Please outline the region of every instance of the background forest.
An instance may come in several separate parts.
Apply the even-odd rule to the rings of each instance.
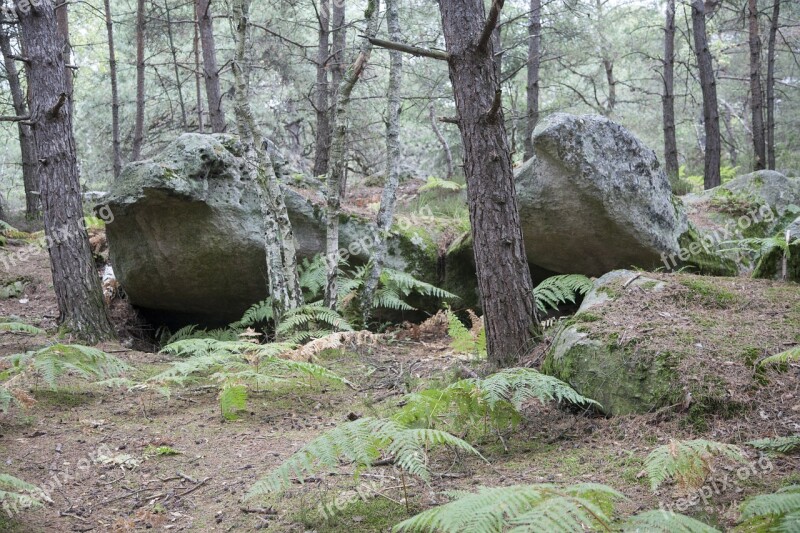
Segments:
[[[547,0],[541,3],[541,49],[539,107],[542,117],[557,111],[604,114],[629,128],[662,157],[663,151],[662,111],[665,2],[629,0]],[[252,7],[252,45],[248,50],[254,110],[265,134],[282,149],[299,171],[311,172],[314,166],[319,25],[317,1],[254,1]],[[143,158],[156,153],[179,132],[210,130],[200,53],[196,54],[195,4],[157,0],[144,2],[145,101]],[[110,67],[106,20],[102,2],[79,2],[71,6],[71,36],[75,66],[75,132],[81,167],[81,181],[87,190],[106,190],[113,175]],[[718,93],[723,165],[729,174],[744,173],[753,167],[747,2],[725,0],[714,6],[707,23]],[[438,117],[455,114],[446,63],[408,56],[405,60],[401,120],[401,175],[411,178],[446,177],[446,158],[429,119],[431,105]],[[376,49],[353,97],[348,149],[348,172],[380,181],[385,169],[385,120],[389,62],[387,50]],[[775,47],[776,168],[784,171],[800,167],[798,89],[800,85],[800,13],[795,2],[781,3]],[[691,9],[686,3],[676,3],[675,70],[675,111],[679,162],[686,176],[702,174],[704,142],[701,93],[691,38]],[[527,114],[526,97],[531,3],[525,1],[508,0],[501,20],[503,104],[515,162],[523,160]],[[117,61],[120,114],[121,154],[124,163],[131,160],[136,109],[137,4],[130,0],[110,0]],[[444,49],[437,7],[433,2],[410,0],[399,5],[403,42],[432,49]],[[222,2],[211,5],[223,107],[232,126],[234,28],[228,4]],[[6,122],[0,126],[0,190],[12,208],[24,205],[17,126]],[[354,58],[365,27],[361,2],[347,2],[345,66]],[[762,80],[768,67],[767,49],[773,2],[759,2],[759,21],[762,49]],[[461,156],[459,131],[451,124],[437,125],[452,149],[457,175]],[[13,115],[10,94],[4,83],[0,97],[1,115]],[[336,70],[336,57],[326,60],[327,71]],[[385,23],[378,36],[386,34]]]

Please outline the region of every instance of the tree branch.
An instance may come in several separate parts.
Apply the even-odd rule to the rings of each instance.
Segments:
[[[437,118],[439,121],[444,123],[455,124],[460,124],[461,120],[460,117],[443,117],[445,116]]]
[[[31,116],[0,116],[0,122],[21,122],[25,123],[31,121]]]
[[[504,5],[504,0],[493,0],[485,25],[477,43],[478,50],[484,51],[487,49],[488,43],[499,19],[500,12]]]
[[[432,50],[396,42],[379,39],[366,36],[360,36],[368,39],[373,45],[378,47],[402,52],[417,56],[426,57],[446,61],[450,60],[450,55],[446,52]]]
[[[500,109],[502,101],[502,90],[498,88],[495,92],[494,99],[491,107],[486,116],[487,121],[493,121],[496,117]]]

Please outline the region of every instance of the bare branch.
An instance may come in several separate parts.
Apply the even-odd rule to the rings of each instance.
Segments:
[[[477,49],[483,51],[487,49],[488,43],[499,19],[500,12],[504,5],[504,0],[493,0],[486,22],[477,44]]]
[[[492,105],[486,116],[487,121],[493,121],[496,117],[501,107],[502,99],[502,89],[496,89]]]
[[[450,55],[446,52],[427,49],[410,45],[363,36],[360,37],[366,38],[375,46],[382,48],[404,52],[416,56],[426,57],[446,61],[450,60]]]

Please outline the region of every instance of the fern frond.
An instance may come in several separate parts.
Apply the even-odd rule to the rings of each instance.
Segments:
[[[720,533],[718,530],[700,521],[687,516],[663,509],[649,511],[638,514],[626,520],[623,525],[623,531],[629,533],[636,533],[645,531],[649,533]]]
[[[0,322],[0,331],[17,332],[33,334],[33,335],[44,334],[44,330],[30,325],[19,322]]]
[[[746,443],[749,445],[760,450],[772,452],[784,453],[789,453],[799,448],[800,448],[800,435],[793,435],[784,437],[770,438],[761,439],[748,442]]]
[[[452,338],[451,347],[454,351],[462,353],[471,353],[475,351],[477,342],[472,333],[461,321],[454,313],[448,310],[447,312],[448,328],[447,334]]]
[[[465,531],[480,533],[496,533],[506,530],[510,525],[518,526],[511,531],[581,531],[594,525],[609,529],[615,502],[626,498],[614,489],[599,484],[586,484],[563,488],[550,484],[541,484],[491,488],[479,488],[478,492],[465,495],[449,503],[423,512],[395,526],[393,532],[427,532],[458,533]]]
[[[759,531],[774,531],[788,533],[797,533],[800,529],[800,485],[792,485],[783,488],[774,493],[755,496],[745,501],[741,507],[741,520],[745,526],[752,524],[757,525]]]
[[[357,470],[368,467],[385,454],[393,457],[396,465],[406,471],[424,479],[428,478],[427,456],[426,451],[429,446],[445,444],[473,453],[478,453],[469,444],[451,435],[436,431],[410,429],[392,420],[369,418],[362,419],[342,424],[321,435],[294,454],[271,473],[257,482],[248,492],[244,499],[249,499],[282,490],[291,483],[291,477],[301,481],[310,475],[329,469],[338,469],[341,460],[354,464]]]
[[[42,500],[50,501],[42,490],[38,487],[13,476],[0,473],[0,502],[4,509],[14,512],[19,510],[42,506]]]
[[[576,294],[585,294],[591,289],[593,285],[591,280],[585,276],[575,274],[553,276],[542,281],[537,287],[533,289],[533,296],[537,307],[542,313],[547,312],[548,308],[557,309],[559,304],[570,303],[575,303],[576,299]]]
[[[668,444],[658,447],[649,454],[645,460],[644,467],[650,481],[651,489],[655,490],[668,479],[674,478],[682,485],[690,487],[698,487],[704,483],[711,470],[712,462],[715,457],[722,456],[738,462],[746,461],[739,446],[701,439],[684,441],[673,440]]]
[[[428,283],[419,280],[407,273],[389,268],[383,268],[381,275],[381,283],[386,287],[393,288],[398,292],[407,296],[413,292],[422,296],[430,296],[442,299],[457,299],[458,296]]]
[[[759,367],[763,367],[768,365],[783,364],[793,362],[800,361],[800,346],[797,346],[786,351],[771,356],[764,359],[759,363]]]
[[[537,399],[543,403],[550,401],[567,401],[574,404],[590,404],[600,406],[597,402],[581,395],[566,383],[554,377],[543,374],[533,369],[527,368],[511,368],[493,374],[482,380],[469,380],[482,390],[484,399],[492,409],[499,402],[509,402],[517,410],[521,410],[524,404],[532,399]]]
[[[230,327],[235,328],[245,328],[272,321],[274,317],[273,298],[267,298],[267,299],[252,305],[244,314],[240,320],[231,324]]]
[[[419,192],[423,192],[431,190],[443,190],[455,192],[463,190],[466,186],[460,183],[436,177],[437,176],[429,176],[427,179],[425,184],[418,189]]]

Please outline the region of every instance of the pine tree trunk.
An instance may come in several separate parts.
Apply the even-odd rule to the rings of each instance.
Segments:
[[[766,168],[766,154],[764,133],[763,99],[760,76],[761,68],[761,43],[758,24],[758,9],[756,0],[748,0],[748,15],[750,62],[750,77],[752,137],[754,152],[754,159],[753,166],[754,170],[761,170]]]
[[[183,93],[183,84],[180,76],[177,52],[174,41],[172,26],[171,13],[169,5],[169,0],[165,0],[164,6],[165,10],[166,24],[168,40],[172,57],[173,68],[177,93],[178,93],[179,106],[181,111],[182,127],[183,131],[187,130],[188,118]]]
[[[339,253],[339,221],[341,198],[346,165],[345,150],[350,99],[354,87],[367,65],[372,49],[372,44],[366,37],[362,42],[356,59],[343,76],[337,92],[336,113],[333,127],[327,183],[327,208],[326,249],[327,279],[324,294],[324,304],[331,309],[336,309],[338,302],[338,287],[337,280]],[[367,29],[366,36],[374,38],[377,33],[379,21],[379,0],[368,0],[368,5],[364,15],[367,20]]]
[[[674,91],[675,31],[675,0],[667,0],[664,47],[663,94],[662,98],[665,165],[667,175],[672,179],[679,176],[679,166],[675,124]]]
[[[34,135],[30,126],[17,122],[22,164],[23,183],[26,201],[26,217],[32,220],[41,218],[41,207],[39,191],[38,164]],[[0,49],[2,53],[15,114],[20,117],[28,115],[28,107],[16,63],[13,57],[14,53],[11,44],[11,27],[10,23],[0,25]]]
[[[265,141],[256,124],[248,98],[248,86],[245,62],[250,0],[233,0],[233,20],[237,25],[235,54],[233,64],[235,83],[235,114],[241,142],[245,148],[246,171],[259,195],[264,224],[265,247],[270,297],[272,297],[275,322],[279,323],[284,312],[302,305],[302,294],[297,276],[296,253],[293,234],[282,192],[269,157]]]
[[[484,311],[489,361],[496,366],[507,366],[515,363],[528,347],[536,321],[531,278],[523,243],[510,155],[500,99],[499,84],[493,64],[493,46],[484,29],[486,18],[483,0],[439,0],[443,30],[448,53],[450,77],[455,97],[464,152],[464,162],[478,282]],[[492,13],[502,8],[503,0],[493,0]]]
[[[50,2],[43,2],[25,12],[19,11],[21,31],[26,50],[32,121],[37,150],[46,238],[50,255],[52,276],[60,314],[59,321],[64,327],[83,340],[91,342],[112,338],[114,334],[106,312],[99,278],[95,269],[87,235],[83,223],[83,214],[76,153],[72,127],[71,104],[66,69],[65,42],[56,29],[56,19],[53,6]]]
[[[775,146],[775,95],[774,91],[775,81],[775,62],[776,38],[779,27],[780,4],[780,0],[774,0],[768,43],[767,70],[766,89],[766,114],[767,118],[766,131],[766,141],[767,163],[768,168],[772,170],[776,169]]]
[[[199,133],[205,133],[203,102],[203,98],[201,86],[202,82],[202,76],[200,56],[200,43],[199,22],[197,1],[194,4],[194,26],[193,49],[195,64],[195,86],[196,110],[198,122],[198,129]]]
[[[222,103],[222,96],[219,77],[219,69],[217,65],[215,42],[213,28],[213,21],[210,9],[211,0],[197,0],[197,8],[204,65],[204,72],[209,113],[210,125],[214,133],[221,133],[226,131],[226,121]]]
[[[699,76],[703,98],[703,111],[705,134],[704,186],[706,190],[717,186],[721,184],[720,170],[721,148],[719,116],[716,84],[711,53],[708,47],[705,17],[706,17],[705,6],[703,0],[693,0],[691,5],[692,9],[693,34],[694,46],[698,64]]]
[[[122,165],[119,116],[120,105],[119,100],[117,69],[116,52],[114,42],[113,20],[110,5],[110,0],[104,0],[105,15],[108,39],[109,57],[109,70],[112,98],[111,106],[112,114],[112,138],[113,160],[113,171],[115,179],[120,176]]]
[[[327,174],[330,142],[331,133],[330,128],[328,72],[328,62],[330,51],[329,39],[330,13],[330,5],[329,0],[320,0],[318,13],[319,23],[318,46],[316,63],[317,75],[315,89],[315,100],[314,104],[316,116],[315,157],[313,169],[314,176],[322,176]]]
[[[136,161],[141,160],[141,152],[144,141],[145,101],[145,33],[146,25],[145,0],[138,0],[137,5],[136,40],[137,59],[136,60],[136,106],[132,153],[131,160]]]
[[[400,132],[400,119],[403,59],[401,51],[389,50],[390,62],[389,84],[387,99],[387,117],[386,140],[387,154],[386,169],[387,180],[383,190],[376,223],[377,237],[370,270],[361,296],[362,314],[364,326],[368,325],[372,309],[372,301],[377,290],[381,273],[387,252],[387,236],[392,226],[399,182],[399,160],[401,155]],[[399,43],[402,39],[398,10],[398,0],[386,0],[386,17],[390,40]]]
[[[541,57],[541,0],[531,0],[530,6],[528,59],[527,70],[527,116],[524,149],[524,160],[530,159],[534,155],[533,134],[539,119],[539,77]]]

